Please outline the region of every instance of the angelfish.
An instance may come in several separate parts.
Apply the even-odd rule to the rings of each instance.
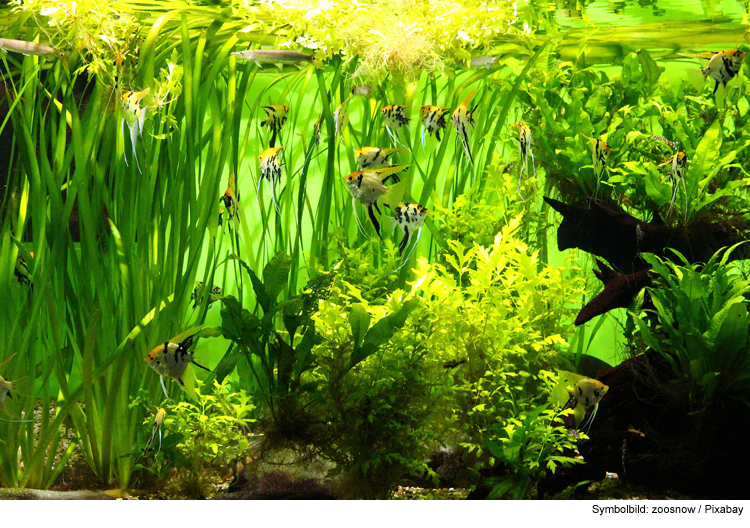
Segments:
[[[0,409],[3,408],[6,398],[12,399],[11,391],[17,392],[16,385],[20,380],[17,380],[13,382],[7,381],[4,377],[0,375]],[[16,354],[14,353],[0,365],[0,368],[4,367]],[[30,422],[34,420],[9,420],[0,418],[0,420],[10,422]]]
[[[674,154],[665,162],[659,165],[660,166],[671,164],[671,168],[669,174],[669,180],[672,185],[672,192],[670,204],[666,217],[669,218],[675,202],[678,187],[681,181],[686,192],[683,176],[686,169],[687,161],[687,157],[685,153],[680,151]]]
[[[239,197],[235,190],[235,181],[234,176],[232,173],[229,178],[229,183],[224,195],[220,198],[220,202],[223,203],[229,220],[236,217]],[[219,225],[222,225],[223,220],[221,212],[219,218]]]
[[[184,390],[183,376],[187,366],[191,362],[198,367],[211,373],[209,369],[195,362],[193,358],[193,354],[189,350],[197,334],[193,334],[184,339],[182,342],[178,343],[168,341],[152,349],[145,359],[145,361],[155,372],[159,374],[161,383],[165,396],[169,397],[166,390],[163,379],[165,375],[177,381],[180,386]]]
[[[335,134],[338,139],[343,142],[343,133],[348,123],[348,114],[346,110],[346,105],[349,99],[350,98],[346,98],[335,110],[333,116],[335,128]]]
[[[280,182],[281,172],[281,166],[279,158],[279,151],[285,147],[283,146],[266,149],[259,157],[261,173],[258,183],[257,192],[259,196],[260,183],[265,179],[267,187],[270,185],[269,190],[276,209],[279,215],[281,215],[280,210],[275,199],[275,185]]]
[[[157,453],[160,452],[162,444],[162,425],[167,413],[164,408],[158,408],[152,426],[152,433],[143,450],[136,460],[135,463],[144,455],[148,453],[155,437],[158,432],[159,446]]]
[[[589,431],[597,412],[599,403],[608,390],[610,388],[597,380],[586,378],[576,383],[573,389],[567,389],[571,397],[569,404],[573,404],[573,413],[576,429],[578,429],[586,414],[589,409],[593,408],[592,414],[587,422]]]
[[[525,169],[528,173],[528,158],[531,156],[533,172],[535,176],[535,165],[533,153],[531,149],[532,139],[533,141],[531,130],[526,124],[520,123],[515,123],[510,126],[518,127],[519,133],[518,141],[521,167],[519,174],[518,187],[518,194],[525,203],[525,200],[521,194],[520,187],[522,176]]]
[[[398,138],[398,132],[401,127],[409,124],[409,119],[405,113],[406,107],[401,105],[388,105],[382,108],[381,113],[384,119],[386,129],[394,144],[402,144]]]
[[[607,163],[612,150],[612,149],[605,141],[589,137],[583,134],[581,134],[584,138],[588,139],[592,147],[592,157],[594,170],[597,182],[596,186],[595,197],[597,196],[601,177],[606,168],[608,170]]]
[[[450,109],[438,106],[430,105],[420,107],[420,112],[422,119],[422,128],[421,135],[423,147],[425,143],[425,130],[429,136],[433,136],[439,141],[441,140],[440,133],[447,125],[447,116],[451,113]]]
[[[413,248],[404,261],[404,265],[408,261],[419,240],[424,222],[429,212],[428,209],[418,204],[404,203],[400,203],[394,208],[395,215],[394,219],[396,224],[401,230],[403,235],[403,239],[399,245],[399,254],[402,255],[404,250],[408,247],[411,238],[416,231],[416,237]]]
[[[275,147],[275,143],[277,136],[287,119],[289,109],[290,108],[282,104],[275,104],[261,107],[266,110],[267,114],[266,118],[261,123],[261,127],[266,126],[272,131],[272,135],[269,146],[272,148]]]
[[[134,157],[140,173],[141,171],[137,158],[136,147],[138,136],[142,136],[142,133],[147,106],[140,107],[140,102],[143,97],[149,93],[150,88],[149,87],[139,92],[127,91],[122,96],[123,116],[121,124],[124,128],[126,121],[130,132],[130,136]],[[124,153],[125,162],[127,166],[127,159]]]
[[[475,122],[474,117],[474,113],[478,106],[478,103],[470,111],[468,106],[469,102],[474,95],[474,90],[472,90],[453,112],[451,119],[453,125],[457,133],[457,140],[460,140],[464,150],[472,165],[473,165],[473,158],[470,150],[469,139],[469,129],[474,126]]]
[[[198,304],[202,302],[204,296],[203,293],[204,287],[203,283],[199,281],[195,281],[195,285],[193,290],[191,294],[191,298],[194,302],[194,308],[196,308]],[[212,295],[218,296],[222,294],[222,289],[219,287],[214,285],[211,289],[209,293]],[[212,308],[215,299],[209,298],[208,305]]]
[[[707,66],[701,69],[701,73],[706,77],[710,77],[714,79],[716,83],[713,92],[715,94],[720,83],[726,88],[728,82],[737,75],[742,65],[746,53],[734,49],[716,52],[710,57]]]
[[[392,166],[388,159],[392,155],[397,152],[407,152],[403,149],[391,148],[367,147],[363,147],[355,151],[355,157],[361,170],[369,168],[380,168]]]
[[[355,200],[359,201],[367,208],[368,214],[378,234],[382,239],[380,232],[380,225],[374,214],[373,209],[374,207],[380,214],[381,212],[377,204],[378,199],[386,194],[389,189],[384,185],[391,176],[396,181],[398,181],[397,173],[409,167],[408,164],[380,169],[372,169],[357,171],[351,173],[343,178],[345,184],[352,195],[352,204],[358,225],[362,229],[356,216]]]

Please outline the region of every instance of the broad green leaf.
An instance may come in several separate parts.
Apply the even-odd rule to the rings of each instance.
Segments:
[[[362,340],[370,326],[371,317],[363,305],[359,303],[352,305],[352,306],[349,316],[349,322],[351,329],[354,342],[354,348],[357,349],[361,346]]]
[[[649,94],[657,84],[660,76],[663,69],[658,66],[657,64],[646,50],[641,49],[637,52],[639,61],[646,81]]]
[[[268,263],[263,270],[263,280],[265,287],[265,291],[269,299],[272,301],[280,294],[287,285],[291,263],[291,257],[283,251],[279,251]]]
[[[750,329],[750,321],[746,303],[739,303],[732,304],[727,312],[714,343],[713,352],[711,363],[716,365],[720,368],[729,367],[734,363],[734,360],[740,353],[747,354],[748,344],[748,333]]]
[[[685,177],[688,197],[692,197],[700,181],[711,172],[719,158],[721,145],[722,145],[721,124],[719,120],[715,120],[706,132],[697,147],[694,155],[688,161],[688,169]]]

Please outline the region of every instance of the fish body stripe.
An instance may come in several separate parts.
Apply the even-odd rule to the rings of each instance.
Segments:
[[[449,109],[437,106],[430,105],[424,106],[419,110],[422,116],[422,122],[429,135],[434,135],[440,141],[440,131],[444,130],[447,125],[447,116],[451,113]]]
[[[281,167],[279,159],[279,152],[284,146],[271,148],[265,150],[259,157],[261,169],[261,178],[265,178],[269,181],[273,183],[280,181],[281,173]]]
[[[385,118],[387,125],[392,129],[399,129],[402,125],[406,125],[409,123],[409,119],[405,114],[405,106],[399,105],[388,105],[382,109],[382,113]]]

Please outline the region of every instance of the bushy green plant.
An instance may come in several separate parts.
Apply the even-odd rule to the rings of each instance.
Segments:
[[[236,391],[227,383],[214,382],[213,393],[201,394],[197,403],[184,401],[164,406],[167,413],[161,425],[162,437],[160,441],[158,436],[152,440],[149,450],[141,455],[142,461],[132,469],[149,471],[160,480],[172,478],[166,485],[176,494],[196,498],[204,498],[225,477],[233,462],[242,457],[249,445],[248,426],[256,421],[253,417],[255,406],[244,390]],[[155,416],[151,412],[143,422],[147,430],[152,431]]]
[[[686,392],[694,411],[701,411],[725,398],[736,398],[750,405],[750,316],[748,309],[750,302],[750,283],[735,263],[727,263],[733,247],[716,253],[707,263],[691,264],[675,251],[679,264],[651,255],[644,256],[653,267],[654,285],[647,290],[655,307],[656,324],[651,328],[641,314],[631,313],[639,330],[638,335],[644,344],[657,352],[668,361],[680,389]]]
[[[431,351],[420,343],[420,335],[410,314],[419,311],[419,300],[413,297],[405,299],[404,292],[397,290],[382,306],[368,305],[355,285],[347,285],[346,292],[336,289],[330,300],[323,302],[315,319],[321,341],[314,349],[315,366],[307,378],[318,387],[310,396],[307,411],[321,421],[313,450],[320,456],[335,463],[338,471],[345,476],[350,495],[367,498],[385,498],[401,478],[426,472],[426,455],[429,448],[435,441],[428,420],[435,417],[437,394],[435,390],[440,381],[428,367],[427,356]]]
[[[484,445],[491,456],[489,464],[501,463],[506,475],[488,478],[485,483],[492,485],[488,499],[528,499],[533,486],[537,484],[549,473],[554,474],[558,467],[565,467],[584,462],[572,456],[577,439],[568,435],[568,429],[557,421],[560,411],[549,404],[535,405],[524,404],[517,414],[491,426],[490,431],[484,436]]]

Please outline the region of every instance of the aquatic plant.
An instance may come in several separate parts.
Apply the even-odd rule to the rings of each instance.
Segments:
[[[293,0],[280,0],[264,3],[248,0],[243,0],[238,10],[250,23],[248,30],[262,30],[282,36],[286,45],[299,45],[316,51],[319,56],[327,58],[340,53],[347,61],[357,61],[357,68],[352,75],[362,81],[378,84],[389,74],[400,81],[411,81],[419,78],[422,73],[433,74],[443,71],[445,59],[452,59],[462,65],[471,59],[471,51],[477,49],[482,51],[489,46],[492,38],[511,31],[511,23],[515,21],[513,3],[506,1],[480,2],[476,0],[455,0],[448,2],[429,0],[370,1],[357,4],[338,0],[312,3]]]
[[[645,317],[636,312],[631,314],[638,328],[637,338],[668,361],[676,382],[686,394],[694,412],[700,412],[720,404],[725,398],[738,399],[750,405],[750,343],[748,339],[748,295],[750,291],[750,283],[736,264],[727,262],[735,247],[717,252],[707,263],[690,264],[682,255],[677,254],[678,264],[650,255],[645,258],[653,266],[654,286],[647,289],[654,309],[644,309]],[[650,329],[646,318],[652,313],[656,324]]]
[[[141,463],[134,466],[133,471],[146,471],[156,476],[156,483],[178,495],[190,498],[205,498],[226,475],[228,470],[236,460],[243,458],[252,440],[248,433],[249,425],[256,421],[253,417],[255,408],[245,390],[235,391],[228,382],[220,383],[215,380],[212,392],[200,395],[204,386],[198,381],[199,398],[196,403],[184,401],[165,405],[166,416],[161,425],[162,435],[140,454]],[[137,399],[132,405],[142,409],[149,409],[147,394],[143,400]],[[151,429],[154,418],[150,413],[144,421],[144,426]]]

